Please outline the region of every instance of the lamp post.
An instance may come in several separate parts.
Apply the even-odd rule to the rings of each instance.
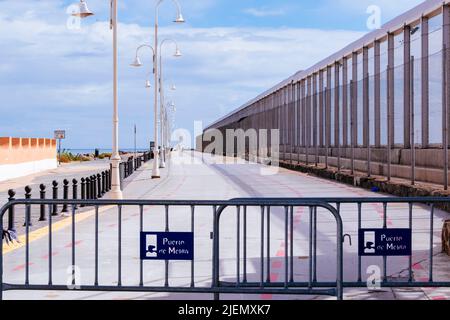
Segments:
[[[111,0],[111,23],[110,27],[113,31],[113,105],[113,121],[112,144],[112,154],[111,159],[112,171],[110,197],[113,199],[122,199],[123,197],[120,184],[120,174],[119,169],[121,158],[118,150],[119,140],[119,128],[118,105],[118,39],[117,35],[118,13],[117,0]],[[93,15],[93,13],[89,10],[85,1],[84,0],[80,0],[79,8],[79,12],[73,13],[73,16],[81,18],[85,18]]]
[[[169,103],[168,103],[165,109],[164,117],[165,123],[165,128],[166,144],[169,149],[170,149],[171,136],[172,128],[174,121],[174,115],[176,111],[175,103],[171,102]]]
[[[156,138],[158,134],[157,122],[158,110],[157,112],[158,96],[157,98],[158,93],[159,79],[158,67],[158,63],[155,63],[155,108],[154,112],[155,122],[155,160],[153,165],[153,169],[156,174],[155,174],[153,178],[160,178],[159,171],[159,165],[158,161],[159,153],[158,139]],[[159,0],[155,8],[155,33],[154,37],[155,51],[155,58],[158,59],[158,39],[159,17],[159,7],[163,2],[165,0]],[[177,23],[184,23],[185,21],[182,15],[181,10],[181,6],[177,0],[171,0],[175,5],[177,10],[177,14],[176,18],[174,22]]]
[[[152,178],[155,179],[160,178],[160,167],[159,158],[160,156],[158,138],[158,90],[161,94],[160,85],[160,77],[158,64],[159,42],[158,38],[159,18],[159,7],[164,0],[159,0],[155,7],[155,24],[154,47],[147,45],[140,46],[137,51],[135,63],[132,64],[132,66],[140,67],[142,64],[139,59],[138,52],[140,48],[144,47],[148,47],[152,49],[153,53],[153,60],[154,82],[154,138],[155,142],[154,149],[154,157],[152,174]],[[182,15],[181,10],[181,6],[177,0],[171,0],[175,4],[177,11],[177,15],[174,23],[184,23],[185,21]],[[148,87],[148,81],[145,87]],[[161,144],[163,144],[163,140],[161,140]]]
[[[159,74],[157,83],[160,85],[155,87],[159,89],[160,103],[160,107],[159,122],[155,123],[157,129],[157,123],[161,124],[160,125],[160,131],[159,131],[161,142],[161,152],[159,152],[159,157],[154,162],[154,167],[156,162],[157,169],[161,168],[165,168],[165,149],[166,145],[165,141],[166,131],[164,127],[165,126],[165,122],[163,118],[165,101],[164,100],[164,85],[163,68],[162,49],[164,45],[169,42],[173,42],[175,45],[175,51],[173,55],[175,57],[181,57],[182,55],[180,50],[176,41],[171,39],[164,39],[160,44],[161,49],[159,53]],[[141,60],[139,55],[140,49],[147,48],[151,49],[153,56],[153,73],[156,74],[157,66],[158,61],[155,54],[156,50],[151,46],[147,44],[144,44],[139,46],[136,50],[135,58],[131,66],[136,67],[141,67],[144,65]],[[145,87],[150,89],[151,85],[150,82],[147,78]],[[157,140],[158,131],[155,129],[155,140]],[[159,149],[155,141],[155,150],[158,150]],[[171,90],[176,90],[175,86],[171,86]],[[154,168],[156,173],[159,174],[159,171]],[[158,117],[154,118],[158,120]],[[155,153],[155,159],[157,154]],[[157,178],[158,176],[153,177]]]
[[[177,58],[181,57],[182,55],[177,42],[172,39],[164,39],[160,45],[161,48],[159,56],[160,70],[160,102],[161,109],[160,116],[160,120],[161,126],[160,124],[161,139],[162,147],[161,145],[160,164],[160,168],[165,168],[166,151],[167,145],[166,146],[167,139],[166,134],[167,136],[166,123],[164,118],[165,112],[164,87],[163,64],[162,53],[164,44],[170,42],[175,44],[175,52],[173,56]]]

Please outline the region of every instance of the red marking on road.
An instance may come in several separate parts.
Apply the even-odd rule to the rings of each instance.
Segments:
[[[277,269],[282,267],[282,262],[280,261],[276,261],[272,262],[272,267],[273,269]]]
[[[83,241],[84,240],[79,240],[74,243],[75,245],[76,246],[82,243]],[[73,247],[72,246],[72,242],[71,242],[66,245],[64,246],[67,248]]]
[[[431,298],[433,299],[431,300],[447,300],[447,297],[445,296],[436,296]]]
[[[279,274],[275,273],[271,273],[270,276],[270,277],[271,282],[276,282],[278,280]]]
[[[13,271],[19,271],[25,269],[26,264],[21,264],[23,265],[19,265],[14,268],[13,267]],[[30,266],[34,264],[33,262],[29,262],[28,266]]]
[[[421,277],[416,279],[420,282],[427,282],[429,279],[425,277]]]
[[[422,270],[425,268],[420,264],[414,264],[412,267],[413,270]]]
[[[276,255],[278,257],[284,257],[285,255],[285,251],[283,250],[279,250]]]
[[[47,254],[41,257],[43,259],[49,259],[49,254]],[[51,256],[55,256],[59,254],[58,252],[52,252]]]

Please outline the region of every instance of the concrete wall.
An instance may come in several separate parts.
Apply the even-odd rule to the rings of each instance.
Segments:
[[[0,181],[4,181],[10,179],[32,174],[49,169],[53,169],[57,167],[56,147],[56,140],[52,139],[36,138],[22,138],[0,137]]]

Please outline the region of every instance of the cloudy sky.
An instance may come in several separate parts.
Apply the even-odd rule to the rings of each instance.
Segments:
[[[205,126],[297,71],[308,67],[369,32],[366,26],[368,5],[380,5],[383,23],[423,1],[416,0],[180,0],[187,23],[183,25],[173,25],[174,7],[170,0],[166,0],[162,5],[160,15],[160,38],[176,39],[183,54],[182,58],[176,59],[172,57],[175,48],[169,44],[164,48],[166,85],[176,84],[176,92],[168,92],[168,99],[177,105],[176,127],[192,130],[194,121],[203,121]],[[79,0],[0,0],[0,95],[1,99],[0,136],[37,137],[51,137],[54,129],[66,129],[68,136],[65,146],[71,148],[107,148],[111,147],[112,73],[112,34],[109,28],[109,0],[87,0],[89,7],[97,15],[82,21],[80,28],[68,27],[70,5]],[[120,145],[124,148],[133,146],[133,126],[138,126],[138,146],[145,147],[152,138],[152,112],[153,90],[144,89],[145,81],[150,69],[151,58],[149,51],[142,50],[142,59],[147,68],[136,69],[129,66],[133,59],[137,45],[153,42],[154,0],[119,0],[120,126]]]

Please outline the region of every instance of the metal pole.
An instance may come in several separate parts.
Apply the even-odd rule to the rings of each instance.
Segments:
[[[157,4],[155,8],[155,37],[154,49],[155,53],[154,58],[154,75],[155,79],[154,80],[155,84],[154,93],[154,150],[154,157],[152,175],[152,179],[156,179],[160,178],[159,161],[159,154],[158,131],[158,126],[157,122],[158,116],[158,97],[159,81],[158,58],[158,23],[159,5],[163,2],[160,0]]]
[[[410,102],[410,133],[411,155],[411,184],[415,186],[415,162],[416,158],[415,149],[415,115],[414,104],[415,106],[414,99],[415,92],[414,89],[414,56],[411,56],[410,63],[410,76],[411,86],[410,95],[411,93]]]
[[[160,67],[159,71],[160,77],[159,75],[160,86],[159,90],[160,96],[160,136],[161,142],[160,163],[160,168],[164,168],[166,167],[165,162],[165,140],[164,126],[165,128],[164,115],[165,110],[164,101],[164,90],[163,73],[162,52],[162,44],[159,56],[159,67]]]
[[[387,133],[388,131],[387,138],[387,180],[390,181],[391,179],[391,136],[392,132],[391,127],[391,89],[390,85],[391,79],[390,72],[390,65],[388,65],[387,68]]]
[[[113,97],[114,102],[113,109],[113,138],[112,145],[113,147],[111,159],[112,169],[112,180],[111,199],[122,199],[123,197],[120,184],[119,171],[119,167],[121,160],[118,149],[119,140],[118,136],[119,128],[118,105],[118,45],[117,26],[118,22],[117,5],[117,0],[113,0],[112,7],[112,16],[113,42],[113,67],[114,71],[113,80]]]
[[[136,159],[137,155],[137,128],[135,123],[134,128],[134,156]]]
[[[59,157],[58,161],[58,165],[61,165],[61,139],[58,139],[58,159]]]
[[[443,173],[444,177],[444,190],[448,190],[449,181],[448,180],[448,169],[449,165],[448,152],[448,92],[447,94],[448,87],[447,78],[448,74],[447,67],[447,47],[444,43],[443,52],[443,140],[442,147],[443,145],[444,167]]]
[[[351,148],[351,173],[353,176],[354,172],[354,168],[355,152],[354,148],[355,144],[354,133],[354,120],[355,122],[354,115],[354,80],[351,80],[350,83],[350,129],[351,135],[350,133],[351,139],[350,138]]]

